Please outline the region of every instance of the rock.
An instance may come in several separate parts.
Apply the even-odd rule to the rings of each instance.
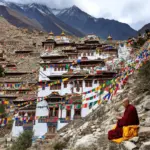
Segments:
[[[132,150],[136,148],[136,145],[133,143],[129,141],[125,141],[123,144],[127,150]]]
[[[144,142],[140,148],[139,150],[150,150],[150,141],[148,142]]]
[[[139,137],[133,137],[133,138],[128,141],[130,141],[136,143],[139,141]]]
[[[139,137],[150,137],[150,127],[140,127],[139,132]]]
[[[10,136],[8,139],[7,137],[7,142],[12,142],[10,141],[12,140]]]
[[[144,102],[144,107],[146,110],[150,110],[150,96],[149,95],[144,98],[145,104]]]
[[[64,133],[62,133],[61,132],[60,137],[62,137],[66,134]]]
[[[148,127],[150,127],[150,118],[146,118],[145,122],[145,126]]]
[[[96,131],[96,132],[100,132],[101,130],[99,127]]]
[[[95,143],[96,143],[97,139],[95,138],[93,134],[88,134],[90,135],[87,135],[83,137],[80,139],[78,139],[75,145],[75,148],[82,147],[87,148]]]
[[[96,128],[96,126],[91,126],[92,129]]]
[[[87,122],[83,124],[80,128],[82,130],[86,129],[88,127],[89,123],[90,122]]]

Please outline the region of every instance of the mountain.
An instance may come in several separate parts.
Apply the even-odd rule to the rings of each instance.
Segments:
[[[1,3],[0,4],[3,8],[15,11],[16,13],[22,16],[22,20],[24,20],[24,17],[34,22],[39,22],[37,23],[41,26],[42,30],[44,30],[48,32],[52,31],[55,33],[53,34],[59,35],[62,31],[62,30],[66,32],[71,35],[80,36],[78,37],[84,36],[84,34],[76,29],[66,24],[58,18],[52,13],[51,9],[46,6],[47,5],[36,4],[36,3],[24,5],[15,3],[7,2],[0,0]],[[17,24],[18,22],[15,23],[11,21],[12,24],[18,26]],[[9,22],[9,18],[7,16],[7,18],[2,14]]]
[[[63,30],[69,34],[81,37],[85,34],[95,34],[99,36],[104,39],[105,39],[110,35],[116,40],[125,40],[129,38],[130,37],[136,36],[137,32],[128,25],[124,23],[118,22],[118,21],[101,18],[95,18],[80,9],[76,6],[73,6],[69,8],[61,9],[54,8],[50,8],[45,5],[35,3],[29,4],[21,4],[9,2],[5,2],[4,0],[0,0],[0,6],[7,11],[9,10],[9,16],[11,15],[11,17],[10,17],[6,16],[4,12],[1,11],[1,15],[3,15],[8,21],[17,26],[32,28],[37,28],[41,30],[44,30],[48,32],[53,31],[55,35],[59,35],[62,31]],[[14,12],[20,17],[13,16],[13,20],[12,18],[12,14],[14,14]],[[16,19],[17,17],[17,21],[15,21]]]
[[[138,33],[127,24],[119,22],[118,21],[101,18],[95,18],[91,16],[77,7],[78,6],[72,6],[71,8],[65,9],[64,9],[57,14],[56,15],[57,17],[69,25],[87,34],[92,33],[93,33],[101,37],[106,39],[108,37],[109,33],[113,38],[114,39],[124,40],[137,34]]]
[[[0,3],[0,12],[0,16],[2,16],[9,22],[14,25],[18,27],[21,27],[31,29],[43,30],[42,26],[36,21],[34,20],[32,20],[17,12],[9,8],[4,5],[1,5],[3,3]]]
[[[145,33],[145,30],[148,29],[150,30],[150,23],[149,23],[145,25],[138,31],[138,32],[142,34],[143,33]]]

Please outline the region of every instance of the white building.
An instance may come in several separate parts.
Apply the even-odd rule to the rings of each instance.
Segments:
[[[100,96],[100,90],[92,90],[98,87],[104,82],[113,78],[116,73],[108,70],[105,64],[104,60],[112,57],[114,58],[118,56],[117,49],[100,44],[96,38],[89,37],[89,41],[87,38],[84,44],[75,44],[65,37],[65,34],[62,34],[60,38],[56,40],[51,32],[49,37],[43,44],[45,51],[41,56],[42,60],[40,64],[41,65],[39,73],[38,104],[37,102],[36,109],[35,118],[36,118],[34,126],[33,124],[33,129],[35,136],[40,137],[48,133],[54,133],[58,130],[65,126],[70,121],[74,119],[78,119],[87,116],[92,110],[98,106],[97,101],[103,98],[106,93]],[[19,127],[16,132],[15,135],[23,131],[23,127]],[[87,107],[81,107],[85,105]],[[85,94],[88,90],[89,92]]]

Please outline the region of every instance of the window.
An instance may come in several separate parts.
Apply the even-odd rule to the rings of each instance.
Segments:
[[[54,85],[50,86],[50,90],[60,90],[61,88],[61,84],[56,84],[58,85]]]
[[[58,71],[61,71],[61,67],[58,67]]]
[[[95,79],[94,84],[97,84],[97,80],[96,81]]]
[[[68,82],[64,82],[64,88],[67,88]]]
[[[52,117],[58,117],[58,108],[50,108],[49,111],[49,116]]]
[[[57,71],[57,67],[54,67],[54,71]]]
[[[66,117],[71,117],[71,110],[66,110],[67,112],[66,113]]]
[[[91,52],[91,56],[94,56],[94,52]]]
[[[45,90],[45,86],[42,86],[42,90]]]
[[[44,66],[43,69],[43,71],[46,71],[46,66]]]
[[[85,86],[88,87],[92,87],[92,81],[85,81]]]
[[[81,116],[81,109],[75,109],[75,116]]]
[[[75,87],[82,87],[82,81],[76,81],[75,83]]]

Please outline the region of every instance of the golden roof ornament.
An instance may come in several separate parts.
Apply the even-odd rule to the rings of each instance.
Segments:
[[[110,40],[112,40],[112,37],[109,35],[107,39]]]
[[[49,34],[49,36],[54,36],[54,33],[51,31]]]
[[[63,32],[62,30],[61,36],[65,36],[64,30]]]

